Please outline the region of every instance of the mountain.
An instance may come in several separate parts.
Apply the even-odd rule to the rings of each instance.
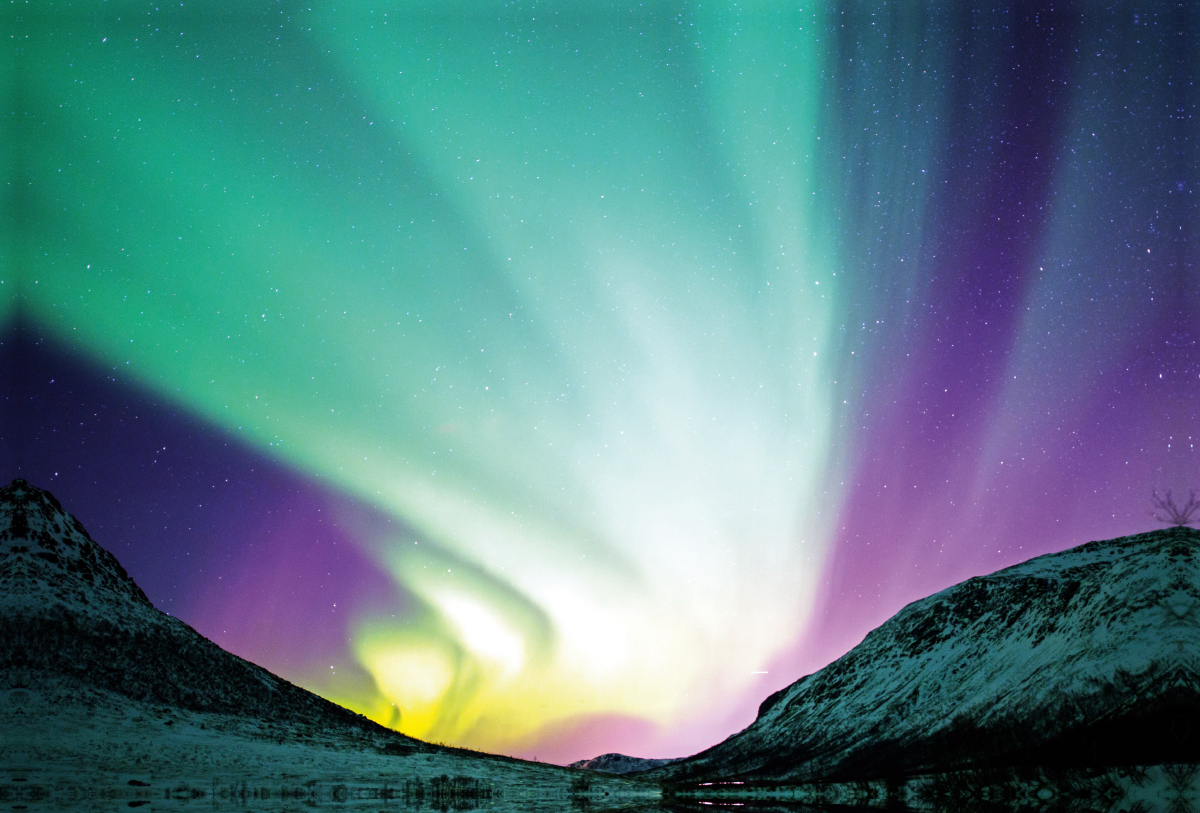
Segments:
[[[157,610],[111,554],[94,542],[76,519],[65,512],[52,494],[18,480],[0,491],[0,617],[4,617],[6,634],[0,640],[0,680],[28,684],[35,675],[183,710],[237,715],[294,731],[338,727],[364,737],[381,735],[380,727],[221,649],[179,620]],[[391,743],[408,748],[421,748],[419,741],[389,734]]]
[[[552,809],[594,798],[644,798],[658,795],[658,787],[505,757],[428,744],[391,731],[225,651],[177,619],[157,610],[111,554],[100,547],[50,493],[18,479],[0,490],[0,773],[0,799],[53,810],[80,798],[92,799],[118,779],[122,794],[141,793],[156,782],[156,799],[238,798],[250,789],[258,800],[306,800],[314,804],[350,799],[388,799],[460,809],[503,798],[531,809],[546,800]],[[149,803],[137,795],[129,804]],[[101,800],[126,797],[100,794]]]
[[[1071,770],[1200,762],[1200,531],[1176,528],[1090,543],[968,580],[903,608],[842,658],[765,699],[752,725],[704,752],[638,776],[676,783],[712,781],[781,782],[840,782],[981,770]]]
[[[621,775],[637,773],[657,768],[675,761],[671,759],[652,759],[632,757],[617,753],[608,753],[600,756],[571,763],[569,767],[577,769],[597,771]]]

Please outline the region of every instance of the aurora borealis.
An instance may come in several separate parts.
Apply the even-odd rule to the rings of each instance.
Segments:
[[[1027,4],[988,14],[861,4],[536,3],[242,3],[237,11],[127,1],[6,7],[5,219],[2,278],[5,472],[52,490],[160,606],[233,652],[406,734],[559,763],[614,750],[645,757],[690,755],[747,725],[764,697],[843,653],[904,604],[969,577],[1082,542],[1150,529],[1150,492],[1200,488],[1194,439],[1200,432],[1200,288],[1195,267],[1197,11],[1137,3],[1094,15]]]

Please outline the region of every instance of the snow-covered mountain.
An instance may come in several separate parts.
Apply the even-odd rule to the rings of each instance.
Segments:
[[[0,639],[0,689],[23,683],[31,687],[43,675],[137,700],[197,712],[212,712],[255,718],[296,732],[335,726],[369,737],[387,731],[353,712],[329,702],[221,649],[179,620],[156,609],[112,555],[94,542],[76,519],[65,512],[52,494],[18,480],[0,491],[0,618],[4,619],[5,633]],[[418,741],[387,732],[394,743],[418,748]]]
[[[851,780],[952,772],[968,768],[1041,767],[1069,769],[1200,762],[1200,531],[1181,527],[1091,543],[966,581],[902,609],[839,660],[767,698],[752,726],[702,753],[641,775],[674,782],[753,780],[794,782]]]
[[[621,775],[638,773],[660,767],[674,761],[673,759],[653,759],[633,757],[618,753],[608,753],[589,759],[572,762],[569,767],[577,769],[589,770]]]
[[[484,799],[493,806],[502,798],[525,810],[546,802],[557,811],[570,799],[657,797],[657,787],[542,764],[423,743],[376,724],[225,651],[177,619],[158,611],[110,553],[97,545],[51,494],[17,479],[0,491],[0,773],[0,797],[47,810],[103,787],[139,794],[156,782],[158,800],[207,798],[219,786],[237,794],[254,784],[255,798],[342,801],[346,798],[395,799],[467,809]]]

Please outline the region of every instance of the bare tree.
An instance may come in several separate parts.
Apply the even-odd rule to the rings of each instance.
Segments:
[[[1189,499],[1184,505],[1178,505],[1174,502],[1170,489],[1163,498],[1159,498],[1156,491],[1152,493],[1152,502],[1155,508],[1150,514],[1157,520],[1170,526],[1179,527],[1187,526],[1200,521],[1200,503],[1194,490],[1189,491]]]

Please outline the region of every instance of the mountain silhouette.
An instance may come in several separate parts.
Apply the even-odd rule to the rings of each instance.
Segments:
[[[322,698],[220,648],[181,621],[156,609],[110,553],[93,541],[78,520],[66,513],[53,495],[18,479],[0,491],[0,613],[7,633],[0,637],[0,680],[4,688],[36,688],[48,681],[110,692],[137,701],[197,712],[211,712],[256,719],[294,735],[305,731],[335,727],[364,739],[385,739],[395,747],[420,748],[424,744],[387,729]]]
[[[780,782],[846,781],[972,770],[1040,768],[1066,770],[1200,762],[1200,530],[1178,527],[1092,543],[970,579],[905,607],[840,659],[765,699],[750,727],[697,755],[637,775],[675,783],[729,780]]]

